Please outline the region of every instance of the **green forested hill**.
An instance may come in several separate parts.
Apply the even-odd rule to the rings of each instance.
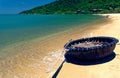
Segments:
[[[21,12],[20,14],[86,14],[101,13],[119,13],[120,11],[120,0],[57,0],[53,2],[45,5],[43,6],[36,7],[32,9]]]

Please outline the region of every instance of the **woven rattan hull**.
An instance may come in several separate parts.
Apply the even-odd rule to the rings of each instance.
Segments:
[[[116,38],[110,37],[93,37],[89,38],[84,38],[72,41],[68,43],[64,46],[66,50],[65,57],[66,60],[72,60],[72,59],[77,61],[82,60],[94,60],[103,58],[111,54],[115,48],[116,44],[118,41]],[[109,43],[101,46],[100,46],[88,48],[74,48],[74,49],[70,47],[72,44],[80,42],[84,42],[85,41],[96,41],[105,42]]]

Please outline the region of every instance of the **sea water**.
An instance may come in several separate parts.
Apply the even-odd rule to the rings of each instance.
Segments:
[[[55,33],[62,32],[66,30],[70,30],[69,29],[74,27],[81,26],[81,27],[84,26],[89,23],[94,22],[101,19],[102,18],[101,16],[89,15],[14,15],[10,14],[12,15],[0,15],[0,49],[12,44],[16,43],[17,42],[28,40],[39,37],[41,37],[41,38]]]

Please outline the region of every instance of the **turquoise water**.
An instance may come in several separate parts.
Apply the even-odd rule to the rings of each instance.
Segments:
[[[0,48],[3,48],[9,45],[17,42],[24,41],[29,39],[38,38],[36,37],[41,37],[41,38],[52,34],[64,31],[70,29],[74,27],[81,26],[81,28],[87,24],[91,23],[92,22],[98,21],[99,20],[103,18],[101,16],[85,15],[0,15]]]

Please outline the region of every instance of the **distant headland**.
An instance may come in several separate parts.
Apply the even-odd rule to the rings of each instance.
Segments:
[[[112,13],[120,13],[120,1],[118,0],[57,0],[55,1],[45,5],[36,7],[29,10],[23,11],[18,14],[97,14]]]

